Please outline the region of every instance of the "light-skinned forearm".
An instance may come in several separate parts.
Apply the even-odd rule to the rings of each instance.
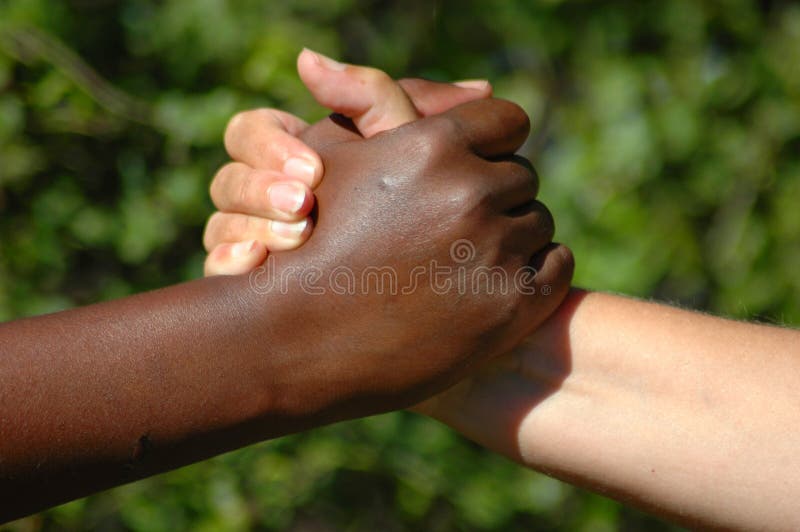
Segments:
[[[479,442],[536,469],[639,506],[682,523],[710,527],[753,529],[800,529],[800,457],[800,331],[743,323],[607,294],[573,291],[561,309],[516,352],[442,396],[433,406],[435,416]]]

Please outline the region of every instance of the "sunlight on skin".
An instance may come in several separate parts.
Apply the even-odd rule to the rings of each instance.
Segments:
[[[308,126],[300,119],[274,108],[242,112],[231,120],[225,137],[227,150],[235,161],[223,167],[212,182],[211,195],[218,210],[209,220],[203,242],[209,254],[205,264],[205,275],[233,275],[247,273],[263,263],[270,251],[292,249],[302,245],[314,230],[310,219],[299,221],[301,216],[306,216],[313,208],[313,192],[308,188],[294,217],[276,219],[275,213],[266,203],[270,193],[270,184],[280,181],[279,176],[290,177],[283,167],[283,175],[279,170],[284,161],[311,161],[313,168],[303,179],[303,183],[313,188],[322,177],[322,164],[318,156],[297,138]],[[440,113],[462,103],[491,96],[492,87],[486,80],[469,80],[450,84],[429,82],[421,79],[407,79],[396,82],[379,69],[341,63],[305,48],[298,56],[297,65],[299,75],[318,102],[332,111],[350,117],[365,138],[423,117]],[[296,224],[284,224],[281,220],[295,220]]]
[[[556,314],[509,355],[476,368],[473,376],[414,408],[453,427],[470,438],[529,467],[603,493],[690,526],[734,528],[783,528],[799,523],[794,501],[800,476],[781,464],[791,464],[798,444],[793,428],[797,417],[796,383],[792,376],[798,374],[800,333],[726,320],[621,297],[575,290]],[[409,110],[407,98],[371,68],[353,79],[373,79],[385,94],[354,101],[356,91],[346,94],[339,109],[358,115],[359,125],[372,134],[417,119],[417,111]],[[359,69],[304,51],[299,60],[306,81],[315,86],[326,74],[338,79]],[[318,89],[315,95],[322,104],[335,104],[335,89]],[[379,102],[384,115],[369,112],[369,102]],[[765,498],[770,502],[753,507],[753,502]]]

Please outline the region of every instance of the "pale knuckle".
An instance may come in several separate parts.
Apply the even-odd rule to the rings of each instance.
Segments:
[[[273,109],[263,108],[258,108],[238,112],[232,116],[227,125],[226,131],[237,132],[241,130],[245,131],[257,124],[264,123],[276,125],[280,122],[275,116]]]
[[[243,111],[235,114],[231,117],[226,126],[224,135],[226,146],[229,147],[240,132],[247,129],[247,125],[252,114],[252,111]]]
[[[235,198],[235,205],[241,209],[248,210],[253,210],[258,206],[253,204],[257,195],[257,190],[259,181],[256,171],[252,169],[248,169],[246,173],[242,176],[238,183]]]
[[[379,69],[368,67],[362,67],[359,77],[366,83],[373,88],[382,89],[393,87],[396,83],[387,73]]]
[[[209,220],[207,227],[207,233],[212,244],[217,244],[227,242],[235,242],[243,239],[250,229],[250,221],[249,217],[237,214],[215,213]]]
[[[284,131],[282,123],[276,115],[274,109],[260,108],[236,113],[228,122],[224,135],[224,141],[226,149],[231,156],[235,158],[250,143],[259,142],[261,137],[265,134],[272,136],[277,132]],[[261,133],[255,135],[256,131]]]
[[[226,127],[226,131],[234,130],[240,128],[243,122],[246,122],[247,116],[251,114],[251,111],[241,111],[234,114],[229,120]]]
[[[209,192],[213,203],[220,209],[220,204],[225,197],[231,178],[234,173],[237,164],[232,162],[226,164],[219,169],[210,183]]]
[[[252,222],[250,217],[238,215],[229,218],[224,225],[222,231],[226,241],[237,241],[242,240],[244,236],[248,234],[251,229]]]
[[[207,251],[211,250],[217,242],[222,213],[218,212],[214,212],[207,220],[203,236],[203,244]]]

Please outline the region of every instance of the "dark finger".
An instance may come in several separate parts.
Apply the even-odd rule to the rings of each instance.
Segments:
[[[527,138],[530,130],[530,122],[528,116],[520,106],[506,100],[496,99],[482,99],[469,102],[458,106],[438,116],[451,121],[455,129],[474,153],[486,158],[493,158],[512,155],[519,149]]]

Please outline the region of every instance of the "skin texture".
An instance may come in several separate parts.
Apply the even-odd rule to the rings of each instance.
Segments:
[[[800,414],[800,331],[733,321],[619,296],[574,290],[556,314],[516,349],[422,406],[425,412],[481,444],[527,466],[615,498],[693,528],[725,530],[798,530],[800,523],[797,495],[800,491],[800,466],[797,459],[800,437],[796,429]]]
[[[440,420],[474,440],[529,467],[610,496],[688,526],[705,529],[794,530],[800,528],[796,497],[800,490],[800,470],[795,457],[800,441],[796,427],[800,414],[800,332],[731,321],[646,302],[574,289],[556,313],[511,352],[476,368],[468,378],[414,408]],[[438,85],[435,94],[442,107],[457,89]],[[396,91],[385,91],[385,98],[370,96],[389,113]],[[381,123],[406,123],[414,117],[404,112]]]
[[[266,290],[249,276],[217,276],[111,302],[0,325],[0,501],[0,522],[96,491],[167,470],[268,438],[345,419],[408,406],[456,382],[470,367],[505,351],[554,311],[567,292],[572,272],[572,259],[567,249],[551,245],[552,221],[545,207],[535,201],[536,178],[527,165],[508,158],[527,136],[528,119],[517,106],[498,100],[481,100],[365,140],[328,119],[306,133],[306,141],[319,151],[328,172],[318,191],[319,217],[314,235],[300,251],[272,254],[271,277],[288,279],[285,290]],[[462,263],[467,272],[486,265],[510,272],[532,262],[540,272],[530,283],[537,291],[531,296],[516,290],[492,294],[434,290],[425,276],[417,277],[419,288],[406,293],[311,294],[295,274],[312,266],[324,275],[339,265],[358,273],[375,266],[392,267],[401,280],[415,267],[433,260],[452,264],[451,243],[466,237],[475,248],[474,259]],[[540,295],[545,283],[553,289],[549,296]]]

